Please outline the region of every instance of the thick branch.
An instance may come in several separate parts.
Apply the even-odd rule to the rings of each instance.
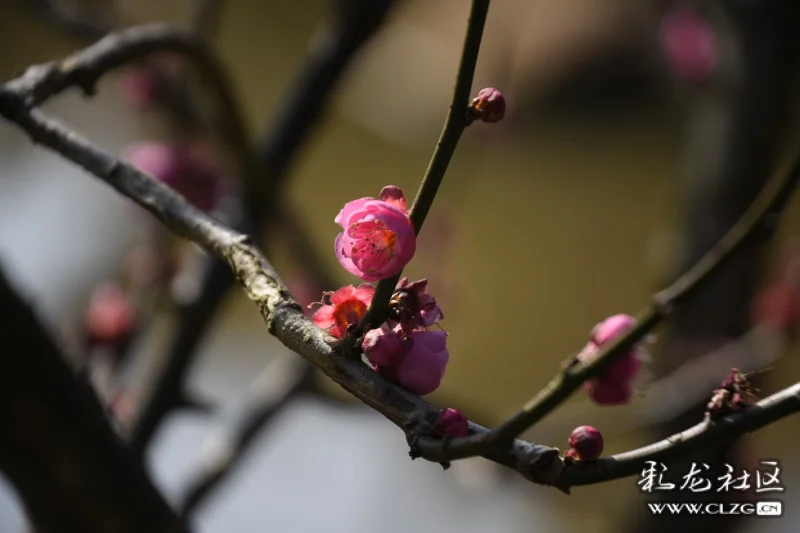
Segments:
[[[141,59],[155,52],[172,51],[188,56],[197,67],[203,77],[210,85],[228,127],[223,136],[241,161],[250,161],[246,125],[234,94],[227,82],[228,77],[224,68],[202,40],[192,33],[171,24],[156,23],[131,28],[110,34],[94,44],[62,60],[29,68],[24,75],[8,84],[9,88],[26,96],[28,105],[36,106],[71,87],[78,87],[90,95],[94,94],[96,84],[99,78],[111,71]]]
[[[273,221],[299,229],[299,225],[283,217],[290,216],[287,209],[279,209],[282,185],[292,160],[309,137],[322,114],[334,88],[359,49],[378,30],[394,0],[344,0],[344,4],[334,20],[322,29],[330,38],[326,46],[315,49],[309,57],[297,79],[287,91],[279,112],[259,145],[251,152],[249,142],[238,140],[247,137],[242,124],[234,121],[226,129],[242,129],[241,134],[232,136],[221,135],[226,142],[233,142],[233,151],[242,166],[244,189],[241,218],[232,224],[238,231],[252,235],[254,241],[259,243]],[[179,320],[168,351],[166,364],[157,377],[153,395],[145,405],[134,427],[131,444],[141,453],[166,415],[179,405],[177,401],[187,372],[193,361],[196,348],[221,302],[235,282],[225,262],[214,261],[205,272],[197,299],[178,309]],[[303,248],[307,254],[314,249],[306,245],[308,238],[297,232],[292,243]],[[328,274],[318,278],[328,290],[332,284]],[[315,260],[311,265],[322,265],[323,261]]]
[[[103,408],[89,383],[76,377],[48,333],[39,323],[33,312],[14,291],[4,275],[0,273],[0,344],[6,347],[25,347],[24,352],[6,352],[5,369],[0,375],[0,420],[5,436],[0,442],[0,466],[17,489],[38,530],[44,532],[106,533],[175,532],[186,531],[180,519],[167,505],[148,478],[141,465],[129,452],[110,427]]]
[[[463,132],[468,125],[468,110],[469,98],[486,19],[491,0],[473,0],[450,108],[441,134],[429,165],[413,203],[409,215],[417,234],[419,234]],[[398,274],[394,277],[380,281],[370,307],[360,325],[362,330],[368,325],[374,328],[379,327],[387,315],[389,301],[402,275]]]
[[[648,461],[665,462],[687,456],[710,445],[733,439],[766,426],[782,418],[800,411],[800,382],[763,400],[740,413],[727,417],[715,422],[706,421],[666,439],[644,447],[598,460],[581,466],[567,465],[555,485],[567,492],[571,486],[594,484],[640,474]]]

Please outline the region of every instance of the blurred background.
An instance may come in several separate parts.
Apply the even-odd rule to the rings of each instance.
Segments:
[[[466,130],[406,272],[412,279],[426,277],[444,312],[451,359],[443,384],[429,399],[489,426],[502,422],[547,383],[563,360],[583,346],[593,325],[613,313],[636,313],[739,214],[786,155],[796,139],[792,92],[796,20],[785,16],[791,2],[724,2],[713,7],[630,0],[492,1],[473,89],[500,87],[509,104],[501,124],[476,124]],[[409,460],[402,432],[321,378],[318,393],[293,399],[260,434],[238,467],[193,514],[196,532],[323,531],[357,533],[423,531],[571,532],[656,531],[656,526],[635,525],[648,500],[633,478],[576,489],[568,497],[481,460],[461,461],[445,474],[437,464]],[[290,170],[285,205],[296,216],[340,285],[358,282],[338,265],[330,246],[339,229],[332,220],[347,200],[376,195],[385,184],[396,184],[413,197],[446,116],[470,2],[405,0],[396,4],[377,34],[362,47],[336,89],[331,104]],[[564,450],[572,428],[588,423],[603,431],[608,455],[651,442],[692,406],[703,404],[730,367],[771,370],[759,376],[763,397],[795,382],[800,372],[791,335],[799,317],[780,306],[752,314],[757,293],[796,301],[800,207],[793,201],[768,247],[747,252],[749,263],[726,273],[728,285],[710,289],[699,316],[677,317],[677,332],[659,331],[658,341],[679,336],[680,357],[672,343],[659,342],[656,378],[646,395],[623,407],[597,407],[580,391],[526,436]],[[96,286],[117,279],[131,251],[159,234],[148,216],[110,189],[3,123],[0,127],[0,262],[45,319],[59,331],[65,347],[80,360],[85,313]],[[206,438],[242,410],[246,388],[269,360],[287,353],[268,333],[251,301],[233,289],[203,339],[188,378],[190,389],[218,406],[213,415],[177,411],[159,427],[145,457],[154,479],[170,501],[179,502],[209,446]],[[224,0],[211,43],[228,70],[251,134],[260,133],[284,104],[284,94],[310,53],[327,42],[318,30],[330,16],[332,3]],[[162,115],[131,105],[130,80],[124,70],[101,80],[97,97],[87,99],[71,90],[45,109],[106,148],[119,153],[138,141],[170,138]],[[42,13],[43,2],[16,2],[0,1],[0,75],[7,81],[31,64],[63,57],[91,42]],[[799,420],[791,417],[746,438],[736,452],[743,465],[767,457],[781,460],[785,517],[741,522],[742,532],[797,532],[800,516],[792,504],[800,476],[793,439]],[[122,382],[135,382],[157,365],[172,318],[159,310],[134,349]],[[188,20],[192,1],[112,1],[124,23]],[[0,491],[0,531],[21,531],[26,521],[12,487]],[[280,272],[304,304],[318,299],[290,266]],[[139,391],[115,398],[135,412]],[[82,2],[63,2],[63,9],[85,9]],[[682,428],[701,421],[696,409]]]

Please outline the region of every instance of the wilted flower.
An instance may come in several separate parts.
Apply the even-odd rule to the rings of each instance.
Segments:
[[[184,144],[169,144],[158,142],[142,142],[129,146],[123,153],[124,158],[142,171],[161,181],[181,194],[191,203],[203,210],[213,209],[221,193],[222,182],[214,164],[196,147]]]
[[[722,383],[720,388],[714,391],[714,393],[706,408],[706,417],[712,421],[716,421],[727,415],[738,412],[750,405],[755,401],[754,391],[746,375],[740,372],[739,368],[732,368],[725,380]]]
[[[569,449],[564,456],[576,463],[593,461],[599,458],[602,453],[604,446],[604,440],[602,434],[594,427],[585,425],[577,428],[572,431],[569,440]]]
[[[406,331],[421,327],[429,327],[444,318],[441,310],[434,297],[427,292],[428,280],[424,279],[409,283],[408,278],[404,277],[399,282],[389,304],[390,318],[401,323]]]
[[[341,265],[351,273],[366,281],[378,281],[398,274],[413,257],[416,247],[416,234],[407,213],[406,203],[402,190],[395,186],[386,186],[381,192],[378,200],[371,198],[363,198],[347,203],[334,220],[345,230],[335,239],[335,253]]]
[[[473,100],[470,106],[470,111],[473,117],[478,120],[489,123],[496,123],[503,119],[505,115],[506,105],[505,96],[498,89],[492,88],[486,88],[481,90]]]
[[[126,295],[118,285],[109,283],[97,287],[91,296],[88,308],[85,317],[85,328],[90,344],[102,344],[123,342],[131,335],[136,325],[136,313],[132,304]]]
[[[649,359],[649,353],[641,346],[635,346],[622,356],[614,361],[611,365],[598,376],[585,382],[584,387],[591,398],[600,405],[617,405],[629,402],[642,375],[642,362]],[[636,319],[629,315],[619,314],[610,317],[597,325],[592,331],[590,341],[577,356],[577,360],[584,363],[591,361],[606,347],[614,343],[623,335],[636,325]]]
[[[467,418],[458,410],[451,408],[447,408],[442,410],[437,419],[434,423],[432,428],[432,432],[435,436],[444,437],[452,436],[455,437],[467,437],[469,433],[469,423]]]
[[[356,287],[352,286],[346,286],[328,295],[330,304],[324,305],[315,312],[312,318],[317,326],[328,331],[333,336],[341,339],[345,336],[348,326],[358,324],[365,314],[370,304],[376,288],[369,284],[363,284]]]

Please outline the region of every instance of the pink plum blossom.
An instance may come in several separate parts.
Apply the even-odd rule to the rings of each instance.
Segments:
[[[183,195],[191,203],[204,211],[212,209],[221,193],[222,182],[213,162],[197,147],[185,144],[169,144],[158,142],[142,142],[130,146],[124,150],[123,157],[143,172],[152,176]]]
[[[667,60],[673,72],[678,78],[690,83],[697,83],[707,80],[713,73],[717,65],[717,54],[715,36],[709,24],[701,15],[691,8],[685,6],[665,16],[660,25],[660,34],[661,44]]]
[[[614,362],[598,376],[584,383],[584,388],[592,399],[597,403],[603,405],[615,405],[628,403],[632,397],[638,383],[643,375],[642,371],[642,362],[649,359],[649,355],[643,347],[636,346]],[[610,317],[595,326],[592,332],[590,341],[578,355],[577,360],[581,362],[588,362],[592,360],[605,348],[615,342],[623,335],[636,325],[636,319],[629,315],[619,314]]]
[[[357,287],[350,285],[341,288],[330,295],[330,304],[321,306],[314,314],[312,318],[317,326],[328,331],[333,336],[340,339],[345,336],[348,326],[358,324],[366,313],[375,292],[375,287],[369,284],[362,284]]]
[[[335,253],[341,265],[349,272],[366,281],[378,281],[398,274],[412,258],[416,249],[416,234],[408,215],[405,198],[401,189],[395,186],[386,186],[381,192],[378,199],[366,197],[347,203],[336,217],[335,222],[345,230],[338,235],[335,241]]]
[[[394,366],[397,382],[412,393],[422,396],[431,393],[437,389],[441,383],[449,358],[449,352],[446,346],[447,333],[443,331],[433,331],[419,330],[411,333],[404,341],[404,354],[401,360]]]
[[[467,437],[469,433],[469,423],[467,418],[458,410],[451,408],[447,408],[442,410],[439,416],[433,425],[432,432],[435,436],[444,437],[452,436],[455,437]]]

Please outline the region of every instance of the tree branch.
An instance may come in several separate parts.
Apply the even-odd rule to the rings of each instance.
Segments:
[[[796,156],[791,171],[773,182],[725,238],[681,280],[657,296],[655,305],[642,318],[638,327],[590,364],[574,366],[564,372],[540,395],[499,431],[490,431],[476,424],[470,424],[471,437],[449,441],[432,439],[426,436],[440,411],[437,407],[387,381],[360,361],[347,358],[337,351],[336,341],[308,320],[272,267],[247,236],[229,228],[191,205],[171,189],[111,155],[43,114],[34,107],[34,94],[42,94],[40,80],[53,80],[49,70],[64,68],[60,62],[31,68],[35,75],[28,74],[0,88],[0,114],[26,131],[34,141],[57,152],[86,169],[149,211],[175,233],[196,243],[228,264],[247,294],[257,305],[271,333],[345,389],[404,430],[413,454],[439,463],[476,454],[517,470],[530,480],[547,484],[555,483],[564,467],[556,449],[509,438],[543,416],[576,388],[630,347],[670,311],[672,307],[715,272],[718,267],[755,238],[771,234],[777,224],[778,216],[800,176],[800,155]],[[80,76],[72,78],[74,83],[80,83]]]
[[[0,114],[26,131],[35,143],[48,147],[92,173],[147,210],[178,236],[191,240],[227,263],[250,299],[255,302],[271,333],[288,347],[306,359],[350,393],[385,416],[412,437],[426,430],[439,415],[438,408],[383,378],[360,361],[344,357],[334,349],[335,340],[308,320],[272,267],[247,236],[230,229],[187,202],[176,192],[130,165],[117,159],[78,134],[71,131],[27,104],[29,100],[19,84],[0,87]],[[526,472],[537,471],[547,464],[549,477],[554,479],[551,468],[561,466],[555,449],[519,441],[511,449],[492,451],[485,457]],[[473,423],[472,432],[487,433],[486,429]]]
[[[464,129],[469,125],[468,114],[469,99],[490,0],[473,0],[470,13],[451,104],[445,123],[433,155],[409,213],[410,219],[418,235],[440,186]],[[347,339],[348,348],[354,347],[355,341],[367,325],[376,328],[385,320],[390,300],[402,273],[378,283],[372,302],[357,331]]]
[[[604,349],[588,364],[566,364],[555,378],[515,415],[490,433],[454,440],[448,443],[447,455],[452,459],[468,457],[511,441],[549,413],[586,381],[597,375],[629,350],[672,312],[685,299],[708,282],[717,271],[733,257],[769,238],[777,228],[780,216],[800,180],[800,150],[797,151],[790,168],[779,174],[767,186],[741,218],[721,240],[686,273],[670,286],[653,296],[653,304],[639,315],[636,326],[614,344]],[[421,444],[425,449],[425,453],[435,453],[434,448],[441,445],[430,439],[425,439]]]
[[[780,174],[756,199],[750,207],[724,237],[687,272],[671,285],[654,296],[652,305],[639,315],[637,326],[612,346],[603,351],[591,363],[568,367],[517,414],[496,431],[500,440],[513,438],[545,416],[585,381],[609,366],[614,360],[626,352],[672,312],[687,298],[705,285],[722,266],[735,256],[770,238],[777,228],[780,217],[800,181],[800,151],[798,151],[791,168]]]
[[[244,187],[241,218],[232,224],[238,231],[252,236],[254,242],[259,242],[271,223],[276,222],[298,230],[300,226],[294,222],[286,209],[279,209],[282,184],[293,158],[312,133],[312,128],[321,115],[333,89],[359,49],[378,30],[394,0],[345,0],[335,19],[321,30],[329,36],[328,45],[314,50],[292,87],[287,90],[285,100],[262,141],[251,153],[249,142],[235,140],[247,136],[241,124],[233,123],[230,127],[243,130],[239,136],[223,136],[224,140],[242,148],[234,153],[242,165]],[[225,262],[213,261],[208,267],[201,283],[202,289],[195,300],[180,308],[178,324],[168,351],[167,362],[156,379],[155,392],[145,405],[134,427],[132,445],[142,454],[163,418],[179,405],[176,401],[196,352],[196,348],[221,302],[235,281]],[[312,250],[305,235],[297,232],[293,242],[307,252]]]
[[[0,466],[17,489],[38,531],[46,532],[117,533],[151,532],[175,533],[187,531],[179,517],[170,509],[147,476],[141,465],[129,452],[110,427],[103,408],[89,383],[77,378],[46,330],[41,326],[32,310],[13,289],[4,274],[0,272],[0,341],[6,347],[25,347],[24,353],[7,353],[4,370],[0,375],[0,419],[5,435],[0,441]]]
[[[566,492],[573,486],[594,484],[640,474],[648,461],[665,462],[687,456],[712,444],[728,441],[766,426],[789,415],[800,412],[800,382],[762,400],[739,413],[714,422],[706,420],[687,430],[645,447],[608,457],[580,466],[566,465],[555,485]]]

